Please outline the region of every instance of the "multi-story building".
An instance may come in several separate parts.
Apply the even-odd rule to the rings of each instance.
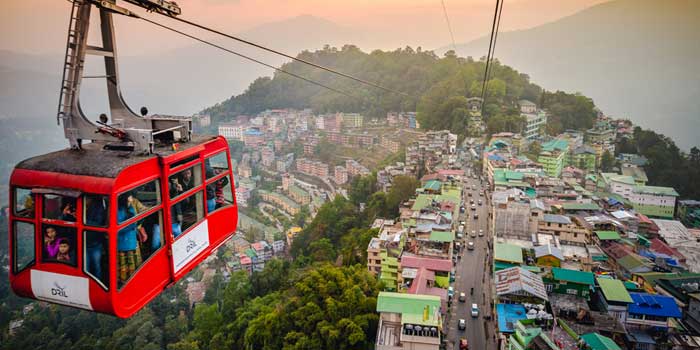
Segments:
[[[542,135],[542,128],[546,125],[547,119],[546,113],[542,110],[538,110],[535,103],[525,100],[520,100],[519,103],[521,114],[521,116],[525,118],[526,122],[524,133],[524,137],[528,140],[534,140],[539,139]]]
[[[271,192],[263,190],[257,190],[260,196],[263,201],[273,204],[284,211],[291,215],[296,215],[300,209],[300,205],[296,203],[289,198],[281,194],[275,192]]]
[[[367,175],[370,173],[368,169],[353,159],[349,159],[347,160],[346,161],[346,166],[348,177],[363,176]]]
[[[589,241],[590,232],[587,229],[579,225],[566,215],[543,214],[538,223],[538,232],[543,233],[550,233],[557,237],[560,241],[565,243],[583,246]]]
[[[243,187],[236,187],[235,189],[236,201],[237,205],[244,207],[248,207],[248,202],[250,198],[251,194],[251,190],[247,188]]]
[[[261,162],[264,167],[271,167],[275,159],[275,154],[272,148],[266,146],[261,149]]]
[[[308,158],[299,158],[296,162],[296,167],[299,172],[318,177],[324,178],[328,177],[329,172],[328,165],[324,163],[307,159]]]
[[[632,194],[633,190],[636,185],[634,178],[630,176],[621,175],[614,173],[600,173],[598,177],[599,182],[598,187],[605,189],[605,191],[612,193],[617,194],[623,197],[628,198]]]
[[[367,252],[367,263],[368,271],[376,276],[381,272],[381,265],[382,261],[381,254],[382,249],[381,244],[382,241],[377,237],[373,237],[368,245]]]
[[[614,317],[624,324],[626,322],[628,305],[632,304],[633,301],[629,293],[625,287],[622,281],[616,279],[602,278],[596,278],[596,281],[600,289],[599,298],[598,298],[602,311],[606,312]]]
[[[287,192],[290,198],[301,205],[305,205],[310,203],[311,199],[310,194],[301,188],[291,183],[288,187]]]
[[[343,127],[350,128],[359,128],[363,126],[364,122],[364,117],[361,115],[357,113],[342,113],[342,121]]]
[[[315,117],[315,125],[316,129],[321,130],[325,130],[325,118],[322,116],[319,116]]]
[[[348,179],[348,173],[345,167],[339,166],[335,166],[334,169],[334,179],[335,183],[341,185],[347,183]]]
[[[538,161],[543,167],[543,169],[548,176],[556,178],[560,177],[562,171],[568,160],[568,143],[566,140],[556,139],[542,144],[542,152],[539,153]]]
[[[239,141],[243,140],[243,134],[246,128],[244,124],[236,122],[231,123],[220,123],[218,127],[218,134],[230,140],[239,140]]]
[[[259,129],[252,128],[247,130],[243,134],[243,139],[245,146],[253,148],[262,146],[265,142],[264,135]]]
[[[571,151],[570,156],[569,164],[580,169],[585,170],[591,172],[595,171],[597,162],[596,150],[588,146],[581,146],[576,148]]]
[[[667,330],[669,326],[669,319],[679,319],[683,316],[673,297],[664,295],[643,293],[630,293],[633,303],[629,304],[628,309],[628,315],[626,321],[626,325],[628,329],[643,330],[653,329],[658,330]]]
[[[649,186],[635,186],[633,189],[631,194],[627,197],[633,205],[634,209],[638,212],[651,217],[672,219],[675,212],[675,205],[678,194],[674,189],[669,187]]]
[[[381,147],[391,152],[391,153],[395,153],[399,152],[401,148],[401,144],[398,140],[394,140],[388,137],[384,136],[382,136],[380,140],[380,143]]]
[[[428,350],[439,350],[441,333],[440,328],[442,323],[441,300],[439,296],[388,292],[380,292],[377,301],[377,311],[380,315],[375,347],[376,350],[411,350],[415,349]]]
[[[700,201],[694,200],[682,200],[678,202],[678,207],[677,211],[679,220],[687,227],[692,228],[700,228]]]

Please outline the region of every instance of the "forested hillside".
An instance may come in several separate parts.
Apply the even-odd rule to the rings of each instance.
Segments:
[[[450,128],[453,132],[463,133],[466,102],[467,97],[480,96],[485,62],[456,56],[449,51],[444,57],[439,57],[432,52],[409,48],[392,51],[374,51],[367,54],[351,44],[339,49],[328,47],[314,52],[304,51],[297,57],[317,63],[407,94],[407,96],[378,89],[295,62],[284,64],[282,69],[298,74],[355,96],[349,97],[309,83],[283,73],[276,73],[273,78],[263,77],[252,83],[244,93],[233,97],[204,111],[212,115],[215,120],[229,120],[240,114],[253,114],[269,108],[312,108],[316,113],[333,112],[359,112],[371,117],[384,117],[388,111],[418,111],[420,121],[426,128],[437,129]],[[496,62],[489,86],[485,115],[505,113],[508,106],[512,108],[519,99],[538,100],[542,89],[530,82],[528,76]]]

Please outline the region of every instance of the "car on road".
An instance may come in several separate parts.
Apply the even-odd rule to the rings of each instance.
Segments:
[[[474,213],[474,216],[473,217],[475,220],[478,219],[478,213]]]
[[[469,250],[474,250],[475,246],[473,241],[469,241],[467,246]]]
[[[476,205],[474,204],[471,205],[471,210],[474,211],[476,210]]]
[[[471,237],[476,237],[477,235],[476,236],[476,232],[477,231],[473,230],[471,232]]]
[[[484,234],[483,229],[480,229],[479,232],[479,234],[477,234],[481,237],[485,235]]]
[[[466,300],[466,296],[464,292],[461,292],[458,299],[461,302],[465,302]]]
[[[472,197],[472,193],[470,192],[467,193],[468,197]]]
[[[458,326],[459,330],[465,330],[466,328],[466,323],[465,319],[459,319]]]
[[[471,316],[475,318],[478,317],[479,313],[479,310],[477,304],[473,303],[471,306]]]
[[[480,198],[478,201],[478,205],[481,206],[483,202],[482,201]]]
[[[448,291],[448,297],[453,297],[454,293],[454,288],[451,286],[449,286]]]
[[[461,233],[457,233],[457,238],[461,240],[462,238],[463,240],[463,234]]]

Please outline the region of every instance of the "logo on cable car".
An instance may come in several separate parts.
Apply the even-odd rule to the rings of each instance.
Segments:
[[[68,298],[66,291],[65,292],[66,287],[62,287],[56,282],[54,282],[54,288],[51,288],[51,294],[54,296],[60,296],[66,298]]]
[[[197,243],[192,239],[188,239],[188,242],[186,248],[186,252],[189,253],[189,252],[197,247]]]

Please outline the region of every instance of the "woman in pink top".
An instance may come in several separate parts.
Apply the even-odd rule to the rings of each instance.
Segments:
[[[55,228],[50,226],[45,229],[44,246],[44,259],[56,259],[59,249],[59,242],[56,238],[57,233]]]

